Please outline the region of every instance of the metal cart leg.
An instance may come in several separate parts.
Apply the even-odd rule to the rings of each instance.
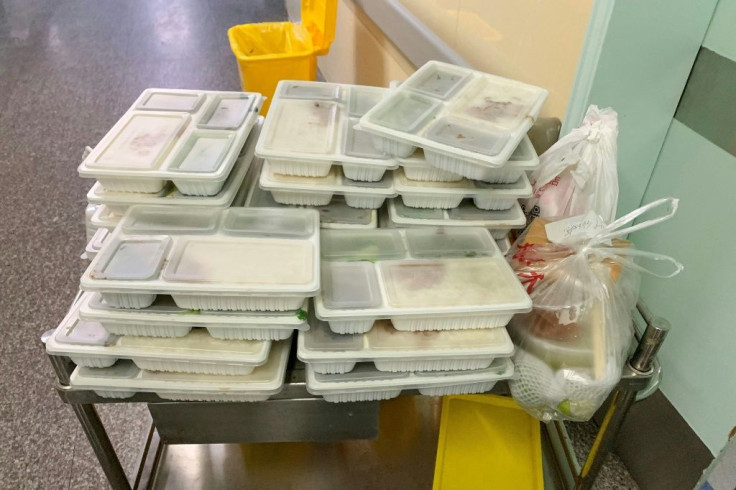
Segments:
[[[663,318],[653,317],[648,323],[645,331],[637,347],[626,368],[625,376],[631,380],[636,380],[637,376],[641,377],[643,385],[639,386],[635,381],[628,382],[625,387],[621,387],[615,391],[595,440],[576,482],[575,488],[581,490],[588,490],[592,488],[596,478],[607,456],[612,449],[621,426],[631,406],[635,401],[637,392],[645,386],[646,380],[651,374],[653,360],[670,327],[669,323]]]
[[[115,451],[95,408],[93,404],[71,404],[72,407],[85,433],[112,488],[116,490],[130,490],[131,487]]]

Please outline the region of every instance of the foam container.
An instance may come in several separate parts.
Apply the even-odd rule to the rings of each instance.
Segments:
[[[459,206],[449,210],[425,208],[412,208],[404,205],[402,198],[396,198],[388,201],[387,210],[388,227],[402,228],[437,227],[482,227],[489,230],[494,239],[500,239],[506,237],[511,229],[523,229],[526,224],[526,218],[518,202],[513,203],[510,209],[493,211],[480,209],[470,200],[463,200]]]
[[[92,238],[88,243],[85,249],[86,256],[88,260],[92,260],[97,254],[110,234],[107,228],[99,228],[95,233]]]
[[[379,371],[400,372],[446,371],[470,370],[487,368],[496,357],[510,357],[515,349],[505,328],[452,331],[403,332],[396,330],[387,319],[376,322],[367,334],[343,335],[332,333],[327,323],[312,317],[310,330],[299,334],[297,354],[299,359],[312,366],[317,374],[337,374],[351,371],[358,362],[373,362]]]
[[[408,179],[402,168],[395,171],[393,181],[396,192],[400,195],[405,206],[416,208],[445,209],[457,208],[464,199],[472,199],[476,207],[485,210],[504,210],[509,209],[521,199],[532,197],[532,187],[526,174],[522,172],[521,176],[516,182],[507,184],[492,184],[484,182],[464,179],[454,182],[425,182]]]
[[[282,390],[291,342],[286,340],[274,343],[266,363],[255,368],[249,375],[224,375],[159,372],[153,372],[140,369],[131,361],[123,360],[110,367],[101,369],[78,366],[71,375],[70,382],[71,390],[91,390],[100,396],[107,398],[129,398],[140,392],[154,393],[163,399],[189,401],[264,401]]]
[[[82,290],[99,292],[109,306],[120,308],[147,308],[161,294],[171,295],[179,308],[194,310],[231,310],[286,311],[299,309],[306,298],[313,296],[320,288],[319,265],[319,217],[317,211],[305,209],[239,208],[220,209],[161,206],[134,206],[125,214],[120,223],[81,278]]]
[[[227,177],[223,186],[215,195],[206,197],[185,195],[173,185],[167,185],[158,192],[149,194],[141,193],[108,191],[100,182],[95,183],[88,193],[87,198],[90,203],[101,205],[105,205],[107,211],[119,216],[125,213],[130,206],[137,205],[150,205],[163,204],[181,207],[195,206],[224,208],[230,206],[234,201],[254,158],[254,153],[263,118],[259,118],[243,147],[243,151],[237,159],[234,167]]]
[[[418,149],[408,157],[397,159],[405,174],[408,179],[418,181],[443,182],[456,182],[465,177],[490,183],[500,184],[517,182],[525,172],[532,171],[538,167],[539,159],[527,135],[525,135],[506,164],[499,168],[491,168],[480,165],[469,163],[458,165],[451,160],[447,161],[436,155],[433,164],[428,163],[422,150]]]
[[[320,227],[324,229],[372,229],[376,228],[378,222],[376,209],[368,209],[354,208],[347,205],[343,196],[334,196],[329,204],[325,206],[316,206],[312,208],[317,210],[320,215]],[[270,192],[264,190],[259,187],[256,180],[252,186],[245,200],[244,207],[296,207],[294,206],[284,205],[276,202]]]
[[[200,196],[215,196],[224,184],[244,143],[257,119],[259,110],[265,98],[256,93],[199,91],[163,89],[147,89],[83,161],[78,169],[80,176],[97,179],[106,190],[122,192],[153,193],[161,191],[170,180],[182,194]]]
[[[131,359],[139,368],[154,371],[180,372],[225,375],[248,375],[256,367],[266,362],[271,345],[271,341],[231,341],[215,339],[202,329],[194,329],[181,338],[160,338],[113,335],[106,331],[99,322],[81,320],[79,316],[79,303],[70,312],[47,341],[46,348],[48,355],[69,356],[73,362],[80,366],[101,368],[111,366],[121,359]]]
[[[321,235],[322,261],[322,289],[314,300],[316,318],[329,322],[331,331],[343,334],[366,333],[378,319],[390,319],[397,330],[409,331],[475,329],[505,326],[514,314],[531,310],[531,301],[486,229],[478,228],[423,228],[418,229],[382,229],[361,231],[323,230]]]
[[[342,195],[347,205],[354,208],[369,209],[378,209],[386,199],[397,195],[394,189],[392,176],[389,172],[378,182],[360,182],[351,180],[345,177],[338,167],[332,168],[326,177],[302,177],[281,175],[276,173],[271,169],[268,160],[263,165],[259,184],[262,189],[270,191],[275,201],[281,204],[309,206],[324,206],[329,205],[335,195]]]
[[[261,313],[249,312],[187,310],[178,308],[170,296],[159,295],[152,305],[145,309],[137,310],[115,308],[108,305],[99,293],[83,293],[78,314],[82,320],[100,323],[108,333],[118,335],[129,335],[151,337],[181,337],[186,335],[194,328],[202,328],[215,338],[233,340],[280,340],[288,338],[294,330],[305,330],[309,328],[307,321],[308,304],[306,300],[300,309],[292,311]]]
[[[348,373],[336,374],[319,374],[311,364],[306,364],[306,388],[310,394],[322,396],[327,402],[352,402],[390,399],[399,396],[402,390],[417,389],[421,395],[440,396],[459,394],[480,393],[490,391],[497,381],[510,378],[513,374],[514,368],[510,358],[497,358],[487,368],[474,370],[458,371],[420,372],[416,373],[379,371],[375,366],[369,363],[361,363]]]
[[[381,88],[318,82],[284,80],[278,84],[266,123],[256,151],[257,155],[267,159],[273,171],[279,174],[309,177],[323,177],[329,174],[334,164],[341,165],[344,175],[353,180],[372,182],[380,181],[386,171],[397,168],[397,162],[386,154],[374,148],[369,134],[353,129],[360,117],[381,99],[386,90]]]
[[[464,175],[464,164],[494,168],[503,167],[537,117],[548,94],[546,90],[538,87],[437,61],[429,61],[360,118],[358,128],[374,135],[378,148],[400,157],[408,156],[412,147],[423,147],[428,162],[435,167],[441,159],[445,163],[441,169]]]

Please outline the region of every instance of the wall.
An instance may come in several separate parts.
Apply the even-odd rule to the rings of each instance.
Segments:
[[[672,329],[660,354],[664,369],[662,391],[714,454],[725,444],[729,432],[736,424],[736,337],[736,267],[734,215],[730,196],[736,177],[736,94],[733,89],[736,78],[736,0],[720,0],[674,119],[670,126],[643,200],[647,202],[667,195],[681,198],[679,214],[671,221],[634,235],[633,239],[639,248],[665,253],[679,259],[685,266],[684,273],[667,281],[644,277],[641,295],[652,309],[670,320]],[[730,136],[714,126],[719,114],[726,118]]]
[[[550,95],[542,111],[542,116],[554,116],[562,119],[565,112],[593,0],[558,0],[553,2],[546,0],[400,0],[408,9],[436,33],[475,68],[544,87],[550,91]]]
[[[391,80],[403,80],[416,70],[411,63],[391,42],[383,33],[352,0],[339,0],[336,35],[329,54],[319,58],[318,66],[326,80],[337,82],[379,86],[387,86]]]

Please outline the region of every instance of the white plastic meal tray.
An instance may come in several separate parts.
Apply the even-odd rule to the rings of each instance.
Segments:
[[[299,309],[306,298],[314,296],[319,289],[319,216],[317,211],[306,209],[240,208],[219,209],[201,208],[180,208],[169,206],[133,206],[126,214],[81,278],[83,290],[100,292],[109,306],[123,308],[145,308],[151,305],[158,294],[170,294],[178,306],[185,309],[282,311]]]
[[[249,375],[221,375],[142,371],[130,361],[123,360],[108,368],[93,368],[78,366],[73,372],[70,379],[71,388],[75,390],[93,390],[97,395],[107,398],[129,398],[140,392],[154,393],[163,399],[189,401],[263,401],[280,392],[282,388],[291,344],[290,339],[274,343],[266,363],[255,368]]]
[[[492,168],[504,165],[537,117],[548,93],[542,88],[437,61],[429,61],[360,118],[358,128],[375,135],[374,143],[378,149],[399,157],[409,156],[417,146],[423,148],[428,162],[438,168],[463,175],[479,165]]]
[[[496,357],[510,357],[515,348],[505,328],[445,331],[405,332],[396,330],[388,320],[378,320],[367,334],[344,335],[336,334],[329,329],[327,323],[310,317],[311,329],[299,334],[297,355],[300,360],[311,365],[315,372],[323,374],[337,374],[351,371],[358,362],[373,362],[379,371],[400,372],[472,370],[487,368]]]
[[[401,198],[396,198],[388,201],[387,207],[388,211],[389,227],[396,227],[400,228],[409,227],[443,226],[458,227],[482,227],[489,230],[494,239],[506,237],[511,229],[522,229],[526,224],[526,218],[519,203],[515,202],[510,209],[493,211],[480,209],[470,200],[463,200],[458,207],[447,210],[442,209],[414,208],[405,206]]]
[[[348,206],[342,196],[335,196],[328,205],[311,207],[320,213],[320,227],[324,229],[373,229],[377,227],[377,211],[374,209],[366,209],[356,208]],[[280,204],[276,202],[270,192],[261,189],[256,180],[253,184],[244,204],[245,207],[289,207],[289,205]]]
[[[258,156],[266,158],[274,172],[286,175],[317,177],[327,177],[334,163],[341,165],[345,176],[353,180],[374,182],[381,180],[386,170],[397,168],[397,162],[389,156],[375,149],[371,140],[371,135],[354,129],[358,119],[381,99],[386,89],[373,87],[302,81],[281,81],[278,85],[256,152]]]
[[[405,206],[416,208],[448,209],[458,207],[463,199],[471,198],[477,207],[484,210],[504,210],[509,209],[520,199],[532,197],[532,187],[526,174],[522,173],[521,177],[515,183],[503,184],[492,184],[464,179],[456,182],[427,182],[410,180],[406,176],[403,168],[394,171],[394,188],[401,197]]]
[[[217,194],[226,180],[235,161],[258,116],[258,112],[265,99],[258,93],[220,92],[162,89],[147,89],[84,160],[78,169],[80,176],[95,178],[108,190],[155,193],[164,188],[167,181],[172,181],[182,194],[208,196]]]
[[[358,364],[351,372],[340,374],[318,374],[312,365],[306,364],[306,388],[309,393],[322,396],[327,402],[352,402],[391,399],[399,396],[403,389],[417,389],[421,395],[440,396],[486,392],[491,390],[497,381],[513,377],[514,365],[509,358],[497,358],[485,369],[464,371],[404,372],[387,372],[377,370],[374,365],[367,363]]]
[[[370,330],[376,320],[390,319],[397,330],[408,331],[431,330],[450,330],[499,327],[506,325],[514,314],[530,311],[531,300],[502,255],[487,230],[480,228],[418,228],[414,229],[381,229],[360,231],[336,230],[323,230],[321,234],[322,260],[322,289],[315,299],[315,313],[319,319],[327,321],[334,332],[344,334],[364,333]]]
[[[158,338],[131,336],[115,336],[106,331],[99,322],[80,320],[79,315],[79,304],[76,304],[47,341],[46,346],[47,353],[53,355],[68,356],[76,365],[97,368],[109,367],[121,359],[130,359],[142,370],[230,375],[247,375],[256,367],[266,362],[272,341],[250,341],[246,340],[234,341],[215,339],[202,329],[193,330],[183,337],[175,338]]]
[[[466,171],[461,174],[446,171],[429,164],[425,158],[423,150],[418,149],[406,158],[397,158],[399,165],[403,168],[407,178],[411,180],[422,181],[451,182],[459,181],[464,177],[491,183],[514,183],[526,172],[532,171],[538,167],[539,159],[529,137],[525,135],[505,165],[499,168],[493,168],[481,166],[470,167],[471,171]]]
[[[174,185],[168,185],[158,192],[152,193],[119,192],[106,190],[99,182],[95,183],[88,193],[87,198],[90,203],[97,204],[104,204],[110,212],[121,215],[132,205],[151,205],[162,204],[180,206],[203,206],[224,208],[232,204],[254,158],[255,145],[257,140],[263,118],[259,118],[243,148],[241,155],[237,158],[236,163],[219,192],[212,196],[196,196],[182,194]]]
[[[187,310],[177,307],[170,296],[159,295],[151,306],[141,310],[115,308],[108,305],[99,293],[84,293],[81,299],[79,314],[81,320],[99,322],[105,330],[112,334],[154,337],[183,337],[196,327],[205,328],[213,338],[231,340],[280,340],[288,338],[294,330],[306,330],[310,327],[307,322],[308,302],[304,302],[299,310],[291,311],[262,313],[250,312]]]
[[[281,204],[316,206],[326,206],[332,201],[334,195],[343,195],[347,206],[364,209],[378,209],[386,199],[397,195],[393,185],[393,179],[391,173],[386,173],[379,182],[361,182],[348,179],[344,176],[338,167],[333,167],[326,177],[301,177],[276,174],[270,166],[268,161],[264,161],[259,184],[262,189],[270,191],[277,202]]]
[[[90,224],[96,229],[105,228],[112,231],[119,222],[122,217],[122,214],[116,213],[110,208],[103,204],[97,204],[96,208],[89,221]]]
[[[85,249],[86,258],[91,261],[97,254],[101,249],[105,241],[108,237],[110,233],[107,228],[99,228],[88,243]]]

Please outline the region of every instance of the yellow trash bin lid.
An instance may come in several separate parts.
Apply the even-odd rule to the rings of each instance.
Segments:
[[[311,35],[315,55],[324,55],[328,53],[335,36],[336,22],[337,0],[301,0],[301,24]]]

